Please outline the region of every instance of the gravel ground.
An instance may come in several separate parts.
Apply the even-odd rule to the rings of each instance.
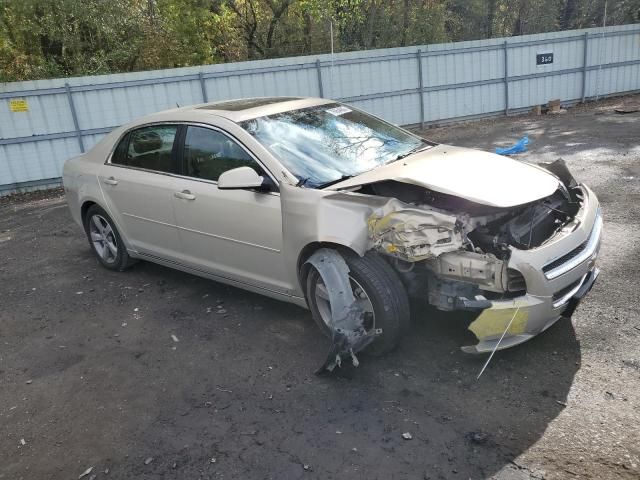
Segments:
[[[640,477],[640,316],[638,312],[640,233],[640,113],[619,116],[612,109],[621,99],[573,109],[563,115],[489,120],[428,130],[425,134],[438,141],[489,149],[514,143],[525,132],[531,139],[530,151],[517,158],[547,162],[563,156],[578,179],[590,185],[600,197],[606,221],[600,278],[571,321],[562,321],[529,343],[498,354],[479,381],[475,379],[486,357],[464,355],[458,348],[475,340],[466,329],[470,317],[425,310],[415,311],[412,333],[397,351],[383,358],[362,357],[359,369],[347,366],[330,376],[313,376],[328,347],[306,310],[152,264],[140,263],[124,274],[100,269],[80,229],[72,221],[62,197],[40,195],[3,200],[0,212],[0,479],[77,478],[91,467],[84,480],[96,478],[366,479],[636,479]]]

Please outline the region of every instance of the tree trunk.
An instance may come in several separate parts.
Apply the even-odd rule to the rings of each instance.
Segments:
[[[410,0],[404,0],[403,11],[402,35],[401,40],[401,46],[406,46],[408,37],[409,20],[410,4]]]
[[[306,12],[303,15],[303,21],[304,43],[304,53],[308,54],[312,53],[311,34],[311,27],[312,25],[310,13]]]
[[[290,0],[285,0],[278,6],[271,2],[272,1],[267,2],[272,13],[272,17],[269,24],[266,41],[266,46],[267,54],[268,56],[270,52],[273,47],[273,40],[276,27],[282,17],[286,12],[290,4]]]
[[[527,0],[523,2],[522,0],[518,3],[517,10],[517,17],[513,25],[512,31],[512,35],[514,36],[523,35],[523,26],[526,18],[526,9],[524,6]]]
[[[147,5],[147,12],[149,20],[152,25],[156,25],[156,4],[155,0],[148,0]]]
[[[565,30],[569,29],[573,26],[574,22],[574,18],[576,13],[578,0],[565,0],[564,5],[562,9],[559,21],[559,26],[561,30]]]
[[[260,49],[256,41],[257,21],[254,5],[252,0],[248,0],[244,5],[244,12],[241,12],[239,6],[234,2],[229,2],[229,6],[235,13],[241,22],[240,26],[244,32],[244,38],[247,50],[247,59],[250,60],[258,58],[257,52],[261,50]]]
[[[487,38],[492,38],[494,34],[494,30],[493,27],[495,19],[496,7],[496,0],[488,0],[487,7],[487,16],[486,20],[487,24],[487,28],[486,32],[487,34]]]
[[[521,17],[518,13],[518,16],[515,21],[512,28],[512,36],[517,36],[522,34],[522,22]]]
[[[366,31],[363,36],[363,42],[365,49],[369,49],[373,47],[375,43],[374,38],[374,31],[378,8],[377,1],[373,0],[367,16]]]

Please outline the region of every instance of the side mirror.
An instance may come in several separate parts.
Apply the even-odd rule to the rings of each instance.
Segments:
[[[258,174],[252,167],[243,166],[226,171],[221,174],[218,179],[218,189],[247,189],[270,190],[271,182]]]

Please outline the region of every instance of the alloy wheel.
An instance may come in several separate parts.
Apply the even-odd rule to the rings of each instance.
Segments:
[[[371,300],[362,286],[351,276],[349,276],[352,291],[356,301],[362,309],[367,315],[364,324],[365,330],[369,331],[375,328],[375,314]],[[328,291],[321,277],[318,276],[315,287],[315,300],[318,311],[323,322],[329,327],[332,323],[332,317],[331,308]]]
[[[90,218],[89,225],[89,231],[92,244],[96,252],[102,259],[106,263],[111,264],[116,261],[118,254],[118,247],[117,240],[112,227],[106,219],[100,215],[95,214]]]

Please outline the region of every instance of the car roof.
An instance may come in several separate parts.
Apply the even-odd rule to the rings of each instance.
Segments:
[[[222,117],[237,123],[254,118],[326,104],[335,103],[335,101],[326,99],[309,97],[256,97],[250,98],[219,101],[176,108],[159,112],[138,119],[131,124],[139,124],[150,123],[158,121],[187,120],[206,122],[212,115]]]
[[[292,101],[301,100],[303,97],[256,97],[252,98],[230,100],[208,103],[195,108],[207,110],[242,111],[279,103],[284,103]]]

